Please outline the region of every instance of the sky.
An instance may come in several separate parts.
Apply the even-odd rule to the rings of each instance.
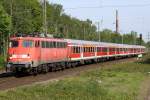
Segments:
[[[101,30],[106,28],[115,31],[115,13],[117,9],[119,13],[119,31],[124,34],[129,32],[132,31],[132,30],[143,34],[143,39],[146,41],[148,41],[148,32],[150,32],[150,0],[49,0],[50,3],[54,3],[63,5],[64,12],[69,15],[73,17],[75,17],[81,20],[84,20],[89,19],[93,21],[93,24],[96,24],[97,22],[101,22],[100,27]]]

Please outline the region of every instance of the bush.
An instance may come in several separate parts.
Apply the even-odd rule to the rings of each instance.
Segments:
[[[4,57],[2,56],[0,56],[0,69],[3,68],[4,64]]]
[[[150,52],[148,52],[147,55],[145,55],[143,59],[143,63],[145,63],[150,64]]]

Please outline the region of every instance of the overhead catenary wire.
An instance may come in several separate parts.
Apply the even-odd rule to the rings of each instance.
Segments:
[[[64,9],[91,9],[104,8],[112,8],[116,7],[120,8],[133,7],[150,7],[150,3],[146,4],[136,4],[122,5],[106,5],[96,6],[92,6],[78,7],[70,7]]]

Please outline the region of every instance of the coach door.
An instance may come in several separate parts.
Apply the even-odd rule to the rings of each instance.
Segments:
[[[84,47],[82,46],[80,46],[80,49],[81,59],[83,59],[83,55],[84,49],[83,51]]]

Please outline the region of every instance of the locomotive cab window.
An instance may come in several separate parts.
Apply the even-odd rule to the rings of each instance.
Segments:
[[[9,46],[10,47],[14,48],[19,46],[19,42],[16,40],[11,40]]]
[[[27,48],[28,47],[33,47],[33,41],[29,40],[25,40],[22,42],[22,46]]]

